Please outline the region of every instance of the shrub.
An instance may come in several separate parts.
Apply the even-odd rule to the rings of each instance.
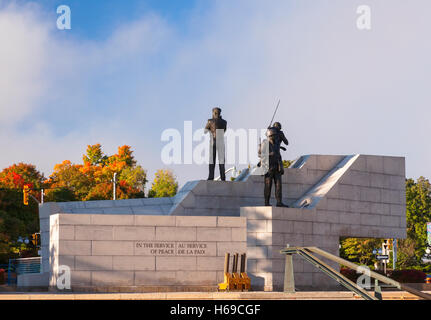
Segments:
[[[418,270],[393,270],[389,276],[389,277],[401,283],[424,283],[425,281],[426,274],[422,271]]]
[[[340,269],[340,273],[347,278],[352,281],[356,283],[356,282],[358,278],[361,274],[356,273],[356,271],[349,268],[343,267]]]
[[[5,271],[4,269],[0,269],[0,284],[4,284],[5,282]]]

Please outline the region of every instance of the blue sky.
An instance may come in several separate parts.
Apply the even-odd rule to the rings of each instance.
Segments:
[[[371,31],[359,31],[356,26],[358,0],[275,0],[270,3],[262,0],[213,1],[159,0],[144,1],[86,0],[52,1],[0,1],[0,150],[6,150],[0,157],[0,168],[22,161],[35,164],[47,176],[55,164],[66,159],[79,163],[87,144],[101,143],[106,153],[111,154],[122,144],[130,144],[140,165],[147,169],[150,181],[158,168],[172,168],[182,185],[186,180],[207,178],[206,165],[163,165],[159,156],[165,143],[160,140],[162,131],[168,128],[182,130],[184,120],[193,121],[194,130],[204,126],[213,106],[221,106],[230,128],[262,128],[266,126],[277,100],[282,101],[277,118],[283,125],[291,144],[284,158],[293,159],[303,154],[351,154],[355,153],[406,156],[407,177],[431,176],[431,149],[427,140],[431,115],[429,82],[431,45],[427,39],[431,25],[429,0],[415,0],[408,3],[398,0],[370,0],[372,27]],[[70,5],[72,17],[72,30],[56,30],[57,6],[61,4]]]

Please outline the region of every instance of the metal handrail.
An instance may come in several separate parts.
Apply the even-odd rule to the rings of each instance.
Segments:
[[[287,247],[279,252],[288,256],[296,253],[309,262],[351,291],[356,293],[367,300],[377,300],[376,295],[381,297],[380,292],[380,288],[377,284],[375,287],[376,296],[372,296],[365,290],[345,277],[339,272],[335,270],[316,257],[312,253],[317,254],[327,259],[346,266],[354,270],[358,273],[365,273],[365,270],[361,267],[351,262],[320,249],[316,247],[290,247],[287,244]],[[371,270],[367,270],[368,276],[382,282],[413,294],[427,300],[431,300],[431,295],[425,293],[405,285]],[[285,279],[290,279],[294,282],[293,277],[293,267],[286,265],[288,261],[286,257],[286,262]],[[294,284],[290,283],[286,283],[286,280],[285,281],[285,288],[294,288]],[[288,276],[288,272],[292,274]]]
[[[33,273],[41,273],[42,271],[41,257],[30,257],[32,258],[27,258],[9,259],[8,274],[8,285],[13,285],[11,284],[16,282],[16,278],[11,277],[14,272],[17,276],[18,275]]]

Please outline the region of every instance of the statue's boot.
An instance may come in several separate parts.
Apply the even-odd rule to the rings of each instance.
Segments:
[[[225,170],[225,165],[223,164],[219,164],[219,169],[220,173],[221,181],[226,181]]]
[[[278,202],[276,205],[276,207],[284,207],[289,208],[289,206],[285,204],[281,203],[283,202]]]
[[[214,164],[209,164],[209,175],[207,180],[214,180],[214,176],[215,166]]]

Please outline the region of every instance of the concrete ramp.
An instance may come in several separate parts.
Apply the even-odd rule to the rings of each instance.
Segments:
[[[350,155],[345,157],[315,185],[303,196],[294,203],[292,207],[301,208],[314,208],[321,199],[327,194],[350,167],[354,162],[358,159],[359,155]],[[299,165],[303,165],[304,160],[299,162]]]

